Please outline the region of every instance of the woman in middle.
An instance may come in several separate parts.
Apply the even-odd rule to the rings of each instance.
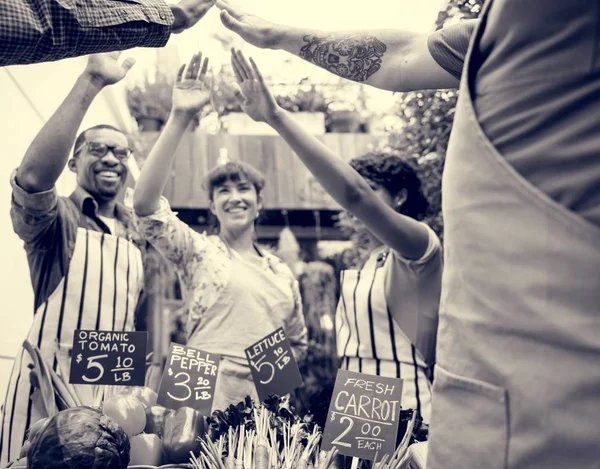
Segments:
[[[180,69],[174,88],[172,111],[163,131],[145,162],[134,192],[135,221],[140,234],[176,265],[185,290],[187,313],[186,324],[187,346],[222,355],[212,410],[223,410],[230,404],[236,404],[248,394],[256,400],[257,396],[244,350],[280,327],[284,328],[297,360],[302,358],[306,349],[306,331],[298,285],[293,273],[281,260],[259,248],[255,242],[255,222],[262,207],[263,176],[250,165],[240,162],[230,162],[216,167],[206,176],[211,211],[218,221],[219,233],[216,237],[197,232],[177,218],[162,194],[169,176],[176,149],[192,119],[208,101],[209,95],[206,80],[207,60],[197,53],[187,66]]]

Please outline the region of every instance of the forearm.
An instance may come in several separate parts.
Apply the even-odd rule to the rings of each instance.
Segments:
[[[288,144],[331,197],[345,209],[354,212],[364,198],[363,196],[370,188],[364,179],[347,163],[329,149],[320,141],[308,132],[285,111],[281,110],[270,124]]]
[[[160,198],[166,185],[176,153],[177,148],[193,116],[173,113],[169,118],[165,127],[144,164],[134,191],[134,210],[140,216],[146,216],[155,213],[159,207]]]
[[[96,0],[93,5],[81,2],[68,7],[56,0],[11,0],[3,2],[0,8],[0,66],[42,62],[95,53],[129,49],[135,47],[161,47],[165,45],[172,29],[179,27],[172,8],[161,0],[147,0],[141,4],[125,0]]]
[[[76,136],[77,131],[89,107],[103,86],[90,75],[84,72],[77,80],[74,87],[58,109],[44,125],[29,147],[23,159],[16,177],[17,182],[20,187],[29,192],[39,192],[51,189],[64,169]]]
[[[454,88],[458,87],[458,81],[437,64],[428,50],[427,41],[429,35],[399,30],[353,31],[329,33],[323,31],[279,26],[273,27],[273,38],[271,48],[285,50],[340,77],[382,89],[397,92],[405,92],[418,90]]]
[[[405,258],[414,259],[421,257],[427,244],[427,232],[416,220],[398,213],[379,198],[363,177],[341,158],[330,150],[315,137],[302,128],[287,112],[281,110],[271,122],[272,126],[290,146],[326,191],[346,210],[361,220],[370,231],[385,244],[400,252]]]
[[[294,28],[283,28],[275,36],[277,42],[273,48],[283,49],[340,77],[386,90],[401,91],[402,85],[401,75],[405,60],[411,49],[413,42],[420,36],[416,33],[394,30],[360,31],[353,31],[329,33],[323,31]]]

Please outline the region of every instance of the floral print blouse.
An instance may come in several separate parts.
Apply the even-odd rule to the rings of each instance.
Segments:
[[[230,250],[220,237],[197,232],[176,217],[176,213],[172,211],[166,198],[161,197],[159,209],[153,214],[141,217],[134,215],[134,223],[137,231],[175,265],[186,294],[188,313],[186,320],[186,330],[189,337],[203,319],[207,312],[217,301],[230,280],[232,260]],[[293,298],[294,310],[286,330],[286,334],[298,359],[303,356],[306,348],[307,334],[303,314],[298,282],[291,270],[281,259],[261,249],[262,255],[269,267],[277,276],[288,279]]]

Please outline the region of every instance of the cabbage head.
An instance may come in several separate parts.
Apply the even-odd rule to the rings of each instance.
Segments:
[[[129,439],[117,423],[100,411],[90,407],[82,406],[64,410],[54,415],[34,437],[27,455],[28,469],[126,469],[130,460],[130,446]]]

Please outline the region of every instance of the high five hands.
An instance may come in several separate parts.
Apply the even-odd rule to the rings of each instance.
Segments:
[[[170,5],[174,18],[174,22],[172,26],[172,32],[176,34],[180,33],[190,28],[200,21],[215,3],[215,0],[181,0],[176,4]]]
[[[180,115],[188,117],[192,117],[202,110],[202,108],[210,101],[210,88],[207,77],[208,65],[208,58],[202,58],[202,53],[197,53],[193,55],[188,64],[183,64],[179,70],[173,91],[172,112],[176,115]]]
[[[123,79],[131,68],[135,63],[135,59],[131,58],[127,58],[121,63],[118,62],[122,52],[117,51],[113,52],[94,54],[89,56],[87,65],[83,73],[90,77],[93,83],[100,88],[117,83]]]
[[[260,48],[274,48],[280,41],[283,34],[283,26],[270,22],[259,17],[245,12],[235,4],[235,0],[215,0],[215,6],[220,9],[220,17],[224,26],[237,34],[248,43]]]
[[[273,96],[267,86],[261,73],[251,57],[249,63],[240,50],[231,49],[231,61],[236,80],[241,90],[241,96],[237,96],[242,108],[250,117],[256,121],[263,122],[270,124],[274,123],[283,110],[276,102]]]

